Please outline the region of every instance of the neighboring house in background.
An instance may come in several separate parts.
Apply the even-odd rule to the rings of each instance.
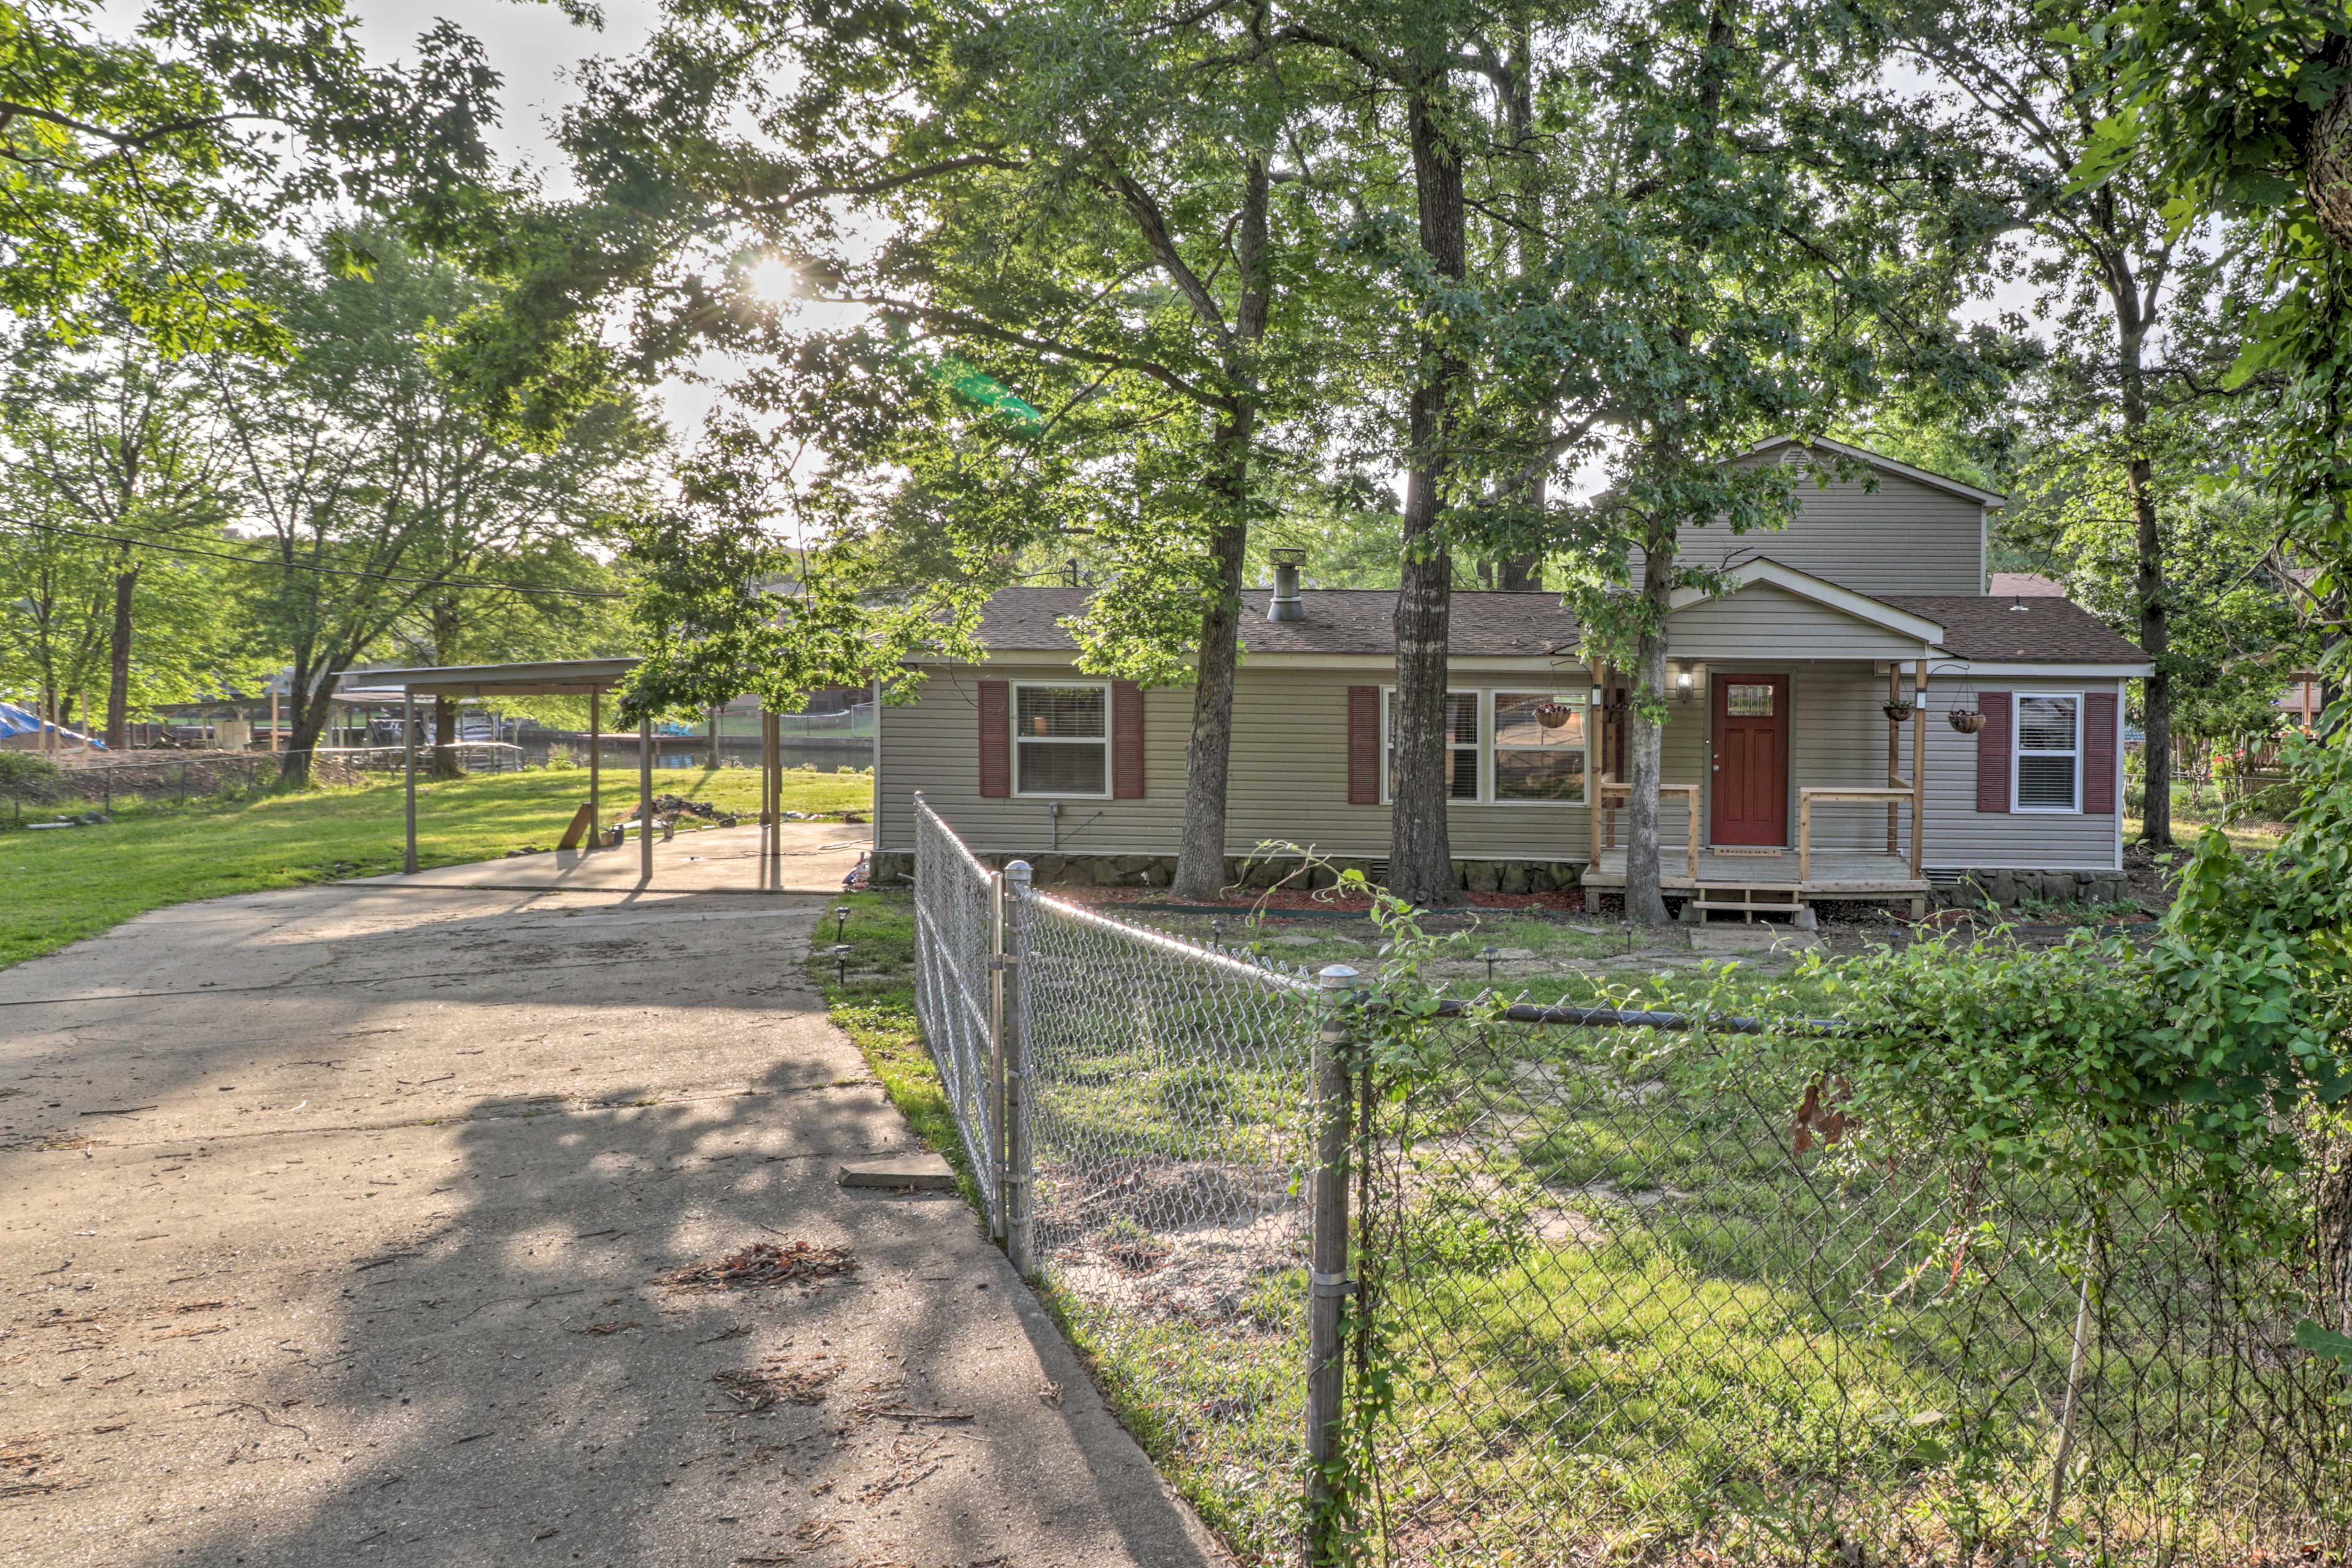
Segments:
[[[2065,585],[2039,573],[1990,573],[1989,593],[1993,596],[2066,598]]]
[[[1923,907],[1932,887],[1969,876],[1997,896],[2122,896],[2121,721],[2126,681],[2151,672],[2143,652],[2065,598],[1987,594],[1985,519],[2000,497],[1847,447],[1836,450],[1870,467],[1875,481],[1804,482],[1800,513],[1784,531],[1731,538],[1717,528],[1685,531],[1685,558],[1727,570],[1725,592],[1677,594],[1668,625],[1671,700],[1664,737],[1663,826],[1667,891],[1701,910],[1809,911],[1822,899],[1896,900]],[[1087,589],[1033,587],[1000,591],[978,628],[985,661],[929,663],[917,700],[882,712],[877,748],[878,873],[908,869],[918,792],[982,855],[1031,859],[1042,879],[1164,886],[1179,846],[1192,694],[1085,676],[1063,621],[1083,610]],[[1549,593],[1456,592],[1452,612],[1452,850],[1471,889],[1622,889],[1627,679],[1585,659],[1577,618]],[[1389,847],[1388,754],[1393,674],[1393,592],[1305,589],[1288,619],[1248,605],[1234,703],[1227,846],[1235,875],[1263,844],[1296,845],[1381,874]],[[1741,459],[1767,463],[1801,456],[1777,440]]]

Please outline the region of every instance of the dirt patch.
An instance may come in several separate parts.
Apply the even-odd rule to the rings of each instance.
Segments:
[[[793,1240],[782,1245],[757,1242],[714,1262],[686,1266],[658,1277],[656,1281],[676,1293],[730,1291],[795,1285],[810,1286],[852,1271],[856,1264],[847,1248]]]

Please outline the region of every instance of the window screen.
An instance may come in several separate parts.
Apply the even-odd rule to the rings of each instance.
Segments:
[[[1014,728],[1016,745],[1016,792],[1023,795],[1101,795],[1108,793],[1108,692],[1100,686],[1021,686],[1016,689]]]
[[[1478,762],[1481,747],[1478,692],[1473,691],[1449,691],[1446,695],[1446,718],[1448,757],[1448,796],[1452,800],[1475,801],[1479,798]],[[1388,777],[1393,796],[1395,744],[1399,696],[1392,689],[1387,695]]]
[[[1495,794],[1497,800],[1581,804],[1584,800],[1587,761],[1586,710],[1580,694],[1497,692],[1495,698]]]
[[[2074,697],[2021,696],[2017,703],[2016,733],[2016,807],[2021,810],[2075,811],[2079,767],[2079,700]]]

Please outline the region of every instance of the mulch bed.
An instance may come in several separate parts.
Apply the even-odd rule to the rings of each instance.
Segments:
[[[757,1242],[714,1262],[683,1267],[658,1277],[656,1281],[675,1292],[709,1292],[812,1284],[852,1271],[856,1264],[847,1248],[836,1247],[819,1247],[797,1239],[782,1245]]]

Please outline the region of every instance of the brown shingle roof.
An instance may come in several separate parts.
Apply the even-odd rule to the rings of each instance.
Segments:
[[[1958,658],[1976,660],[2082,664],[2140,664],[2148,658],[2137,646],[2109,628],[2081,606],[2063,598],[1974,595],[1882,595],[1879,601],[1945,626],[1943,646]]]
[[[1306,621],[1272,623],[1264,618],[1270,589],[1245,589],[1242,620],[1242,643],[1250,653],[1390,655],[1393,652],[1394,590],[1306,589]],[[1457,592],[1452,596],[1450,653],[1464,657],[1546,657],[1574,649],[1578,633],[1576,617],[1549,593]],[[979,633],[981,643],[995,651],[1069,651],[1076,642],[1056,622],[1082,612],[1093,590],[1069,587],[1013,587],[998,591],[984,608]]]
[[[2010,596],[1881,595],[1877,601],[1946,626],[1945,647],[1961,658],[2052,663],[2142,663],[2147,655],[2076,605],[2060,598],[2027,598],[2019,611]],[[1275,624],[1265,619],[1268,590],[1246,589],[1242,625],[1243,644],[1253,654],[1390,655],[1393,650],[1393,590],[1306,589],[1307,619]],[[1452,598],[1450,652],[1458,657],[1544,658],[1574,653],[1578,640],[1577,618],[1552,594],[1458,590]],[[1003,588],[990,599],[978,631],[982,645],[1000,653],[1073,650],[1076,642],[1057,622],[1083,612],[1092,589],[1039,586]]]

